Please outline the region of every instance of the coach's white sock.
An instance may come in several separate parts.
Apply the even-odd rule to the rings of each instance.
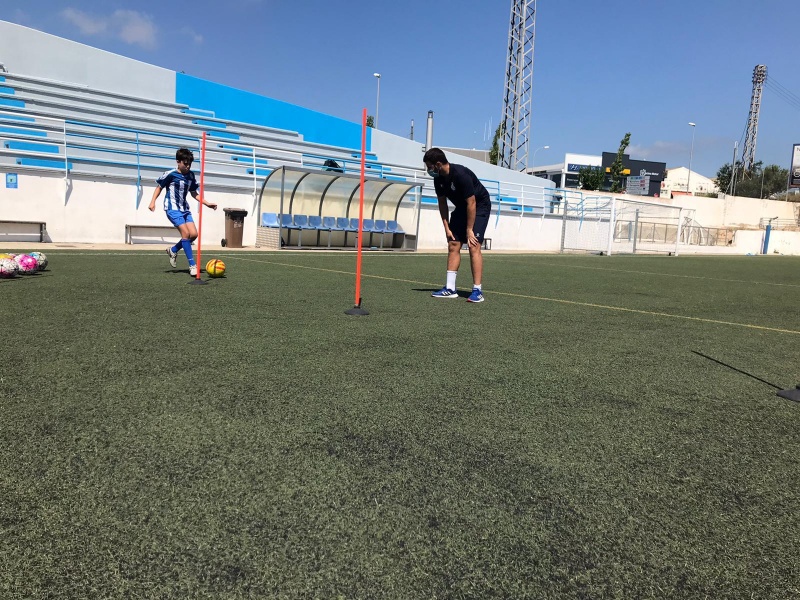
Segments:
[[[456,290],[456,281],[457,271],[447,271],[446,287],[451,290]]]
[[[473,289],[481,290],[482,292],[482,285],[480,284],[473,284]]]

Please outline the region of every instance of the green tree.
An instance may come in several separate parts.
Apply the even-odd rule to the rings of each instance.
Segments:
[[[622,190],[621,179],[623,168],[623,155],[630,142],[631,133],[627,132],[621,141],[615,160],[610,167],[610,171],[612,183],[610,191],[613,193],[618,193]]]
[[[371,115],[369,115],[368,114],[366,123],[367,127],[374,128],[374,117]]]
[[[502,121],[498,126],[495,133],[489,155],[489,162],[494,165],[497,165],[499,160],[499,140],[503,132],[503,125]]]
[[[732,193],[731,187],[733,171],[732,165],[731,163],[727,163],[718,169],[716,176],[717,187],[721,193],[727,194]],[[736,162],[736,169],[737,173],[741,173],[741,162]]]
[[[605,178],[605,174],[601,167],[584,166],[579,171],[579,184],[582,189],[590,191],[600,190],[604,184]]]
[[[745,172],[742,163],[737,160],[736,170],[735,195],[744,197],[759,198],[768,198],[774,194],[778,194],[786,189],[786,184],[789,174],[788,170],[777,165],[769,165],[764,167],[761,161],[754,164],[752,169]],[[721,192],[731,194],[735,193],[732,187],[732,167],[730,163],[726,163],[717,171],[717,184]]]

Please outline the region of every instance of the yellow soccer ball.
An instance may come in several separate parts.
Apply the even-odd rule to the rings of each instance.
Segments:
[[[215,278],[224,276],[226,269],[225,263],[221,260],[217,259],[211,259],[206,265],[205,270],[207,274],[211,277]]]

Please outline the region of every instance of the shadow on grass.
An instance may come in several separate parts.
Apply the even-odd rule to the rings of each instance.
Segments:
[[[33,274],[21,275],[10,278],[1,278],[0,282],[4,283],[8,282],[31,281],[38,279],[53,276],[49,273],[35,273]]]
[[[692,353],[699,356],[725,367],[731,370],[747,376],[758,381],[768,385],[778,390],[782,390],[781,387],[771,382],[765,380],[752,374],[732,366],[719,360],[696,351],[692,350]]]

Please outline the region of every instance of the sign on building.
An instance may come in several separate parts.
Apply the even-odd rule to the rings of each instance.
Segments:
[[[800,144],[795,144],[793,147],[793,151],[789,179],[789,187],[800,187]]]
[[[627,176],[626,192],[627,194],[644,196],[649,196],[650,182],[650,177],[646,175],[641,175],[637,176]]]

